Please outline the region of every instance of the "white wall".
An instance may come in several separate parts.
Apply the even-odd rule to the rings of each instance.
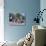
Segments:
[[[4,10],[3,6],[4,6],[3,0],[0,0],[0,42],[4,41]]]

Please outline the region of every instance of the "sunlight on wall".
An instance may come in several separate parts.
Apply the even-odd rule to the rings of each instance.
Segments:
[[[4,15],[3,10],[4,9],[0,8],[0,41],[4,41],[4,27],[3,16]]]
[[[0,42],[4,41],[4,13],[3,4],[3,0],[0,0]]]

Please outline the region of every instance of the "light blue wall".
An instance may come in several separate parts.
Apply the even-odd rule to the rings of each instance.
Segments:
[[[40,3],[40,10],[46,9],[46,0],[41,0]],[[40,25],[45,26],[46,28],[46,11],[45,11],[42,16],[44,20],[43,22],[41,21],[40,20]],[[46,41],[45,39],[45,43],[46,45]],[[45,36],[45,38],[46,38],[46,37]]]
[[[39,11],[40,7],[40,0],[5,0],[5,4],[4,15],[4,32],[5,38],[4,36],[5,40],[10,41],[17,41],[21,38],[25,36],[28,32],[32,30],[32,26],[34,17],[36,17],[36,16],[35,12]],[[10,26],[9,23],[8,19],[9,13],[10,12],[15,12],[18,11],[23,12],[26,16],[26,25],[22,26]]]
[[[44,11],[42,17],[43,17],[43,21],[44,22],[40,21],[40,25],[45,26],[46,28],[46,11]],[[40,10],[43,11],[41,10],[46,9],[46,0],[41,0],[40,3]]]

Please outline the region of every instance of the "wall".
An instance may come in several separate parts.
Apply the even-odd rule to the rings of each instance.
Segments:
[[[46,0],[40,0],[40,10],[46,9]],[[46,27],[46,11],[43,13],[42,17],[43,17],[44,21],[42,22],[42,21],[40,21],[40,25],[45,26]],[[46,40],[45,40],[46,41]],[[45,43],[46,43],[46,42]]]
[[[40,25],[41,25],[46,27],[46,19],[45,21],[46,17],[46,11],[44,11],[42,16],[43,18],[43,23],[41,20]],[[40,7],[41,11],[44,9],[46,9],[46,0],[41,0],[40,3]]]
[[[32,30],[32,25],[34,24],[33,21],[34,17],[38,16],[34,13],[40,10],[40,0],[5,0],[4,6],[5,4],[4,11],[4,30],[5,40],[10,41],[17,41],[21,38],[25,36],[28,32]],[[26,25],[22,26],[11,26],[9,25],[8,16],[9,16],[9,12],[15,12],[18,11],[23,12],[26,16]]]
[[[4,10],[3,5],[4,7],[3,3],[3,0],[0,0],[0,42],[4,41]]]

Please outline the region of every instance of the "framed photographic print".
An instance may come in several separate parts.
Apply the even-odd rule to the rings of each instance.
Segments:
[[[26,21],[26,15],[25,17],[24,13],[19,13],[19,12],[15,14],[13,13],[9,13],[9,21],[10,25],[25,25]]]

